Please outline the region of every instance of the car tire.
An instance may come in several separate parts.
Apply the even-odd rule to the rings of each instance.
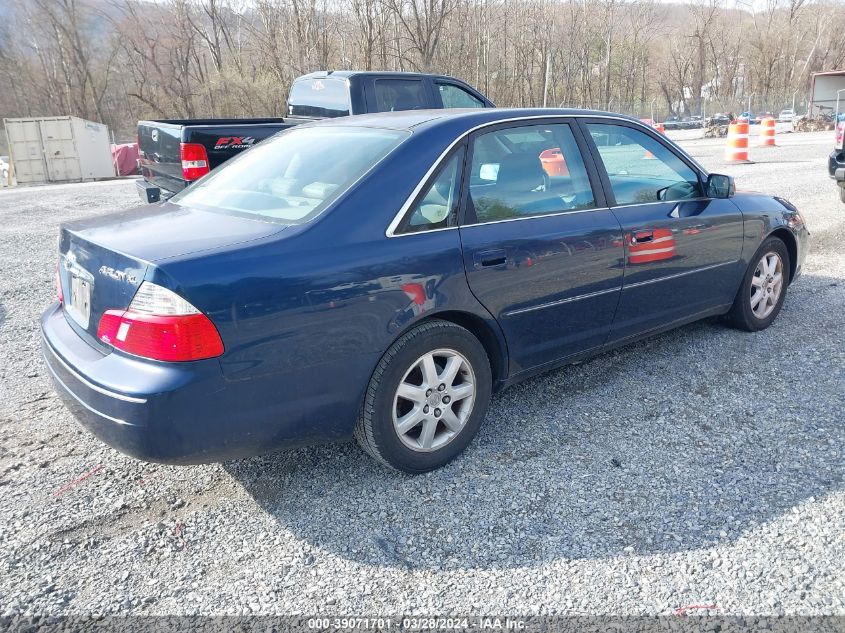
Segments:
[[[483,346],[475,336],[464,328],[448,321],[430,320],[415,327],[403,335],[390,346],[379,362],[370,380],[355,429],[355,439],[367,453],[384,464],[400,471],[413,474],[434,470],[450,462],[466,448],[477,433],[486,413],[492,393],[492,376],[489,359]]]
[[[838,187],[840,200],[844,203],[845,203],[845,187]]]
[[[786,296],[791,272],[791,264],[787,248],[783,241],[775,237],[769,237],[762,244],[752,258],[732,307],[727,316],[729,322],[733,327],[752,332],[762,330],[770,326],[780,311]]]

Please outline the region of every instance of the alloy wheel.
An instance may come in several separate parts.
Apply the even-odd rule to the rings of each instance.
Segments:
[[[405,374],[396,391],[393,404],[393,424],[398,437],[405,446],[415,451],[426,452],[436,451],[451,442],[462,430],[471,415],[475,399],[475,377],[472,367],[466,357],[453,349],[437,349],[423,355],[414,362]]]
[[[783,261],[778,253],[772,251],[765,253],[758,263],[751,279],[752,290],[750,300],[750,304],[753,314],[759,319],[765,319],[770,315],[777,305],[783,290]]]

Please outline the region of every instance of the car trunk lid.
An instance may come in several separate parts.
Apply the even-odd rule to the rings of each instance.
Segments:
[[[58,275],[64,301],[64,310],[72,327],[83,337],[100,345],[97,341],[97,329],[102,314],[109,309],[126,309],[144,278],[149,262],[142,259],[121,253],[90,241],[77,232],[63,227],[60,236]]]
[[[102,348],[96,337],[101,317],[106,310],[126,310],[151,267],[165,260],[271,236],[284,230],[287,226],[189,208],[167,203],[116,214],[69,223],[61,226],[59,245],[59,281],[64,299],[64,308],[72,327],[85,339]]]

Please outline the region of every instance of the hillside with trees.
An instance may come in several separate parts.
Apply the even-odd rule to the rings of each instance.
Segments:
[[[105,122],[123,138],[132,138],[135,121],[147,117],[283,115],[288,87],[294,77],[317,69],[373,69],[441,72],[465,79],[490,96],[498,105],[592,107],[648,116],[653,103],[657,115],[741,110],[752,95],[754,110],[775,110],[806,101],[810,72],[845,67],[845,4],[840,0],[755,0],[747,4],[726,0],[692,0],[680,5],[645,0],[164,0],[24,0],[5,6],[0,35],[0,116],[73,115]]]

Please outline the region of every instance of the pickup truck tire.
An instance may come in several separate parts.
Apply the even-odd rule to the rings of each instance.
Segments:
[[[492,377],[489,360],[484,348],[477,338],[467,330],[453,323],[441,320],[431,320],[411,329],[392,344],[380,360],[370,380],[355,429],[355,437],[362,448],[377,460],[397,470],[412,474],[427,472],[447,464],[464,450],[475,436],[485,416],[492,392]]]
[[[751,259],[732,307],[727,316],[729,322],[733,327],[751,332],[762,330],[770,326],[780,311],[785,299],[790,278],[791,264],[787,248],[783,241],[775,237],[769,237],[761,245]]]

